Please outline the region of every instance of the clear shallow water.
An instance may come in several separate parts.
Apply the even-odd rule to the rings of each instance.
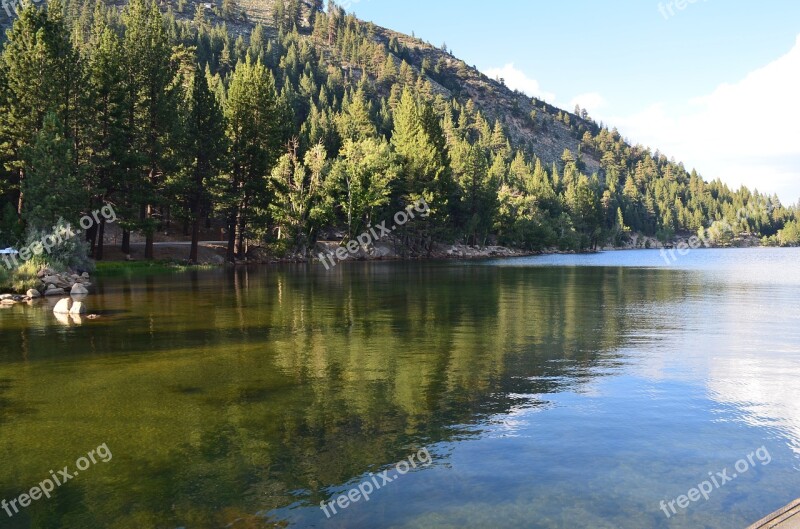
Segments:
[[[11,519],[0,509],[0,527],[71,528],[260,528],[264,527],[545,528],[743,527],[800,496],[800,250],[695,250],[667,267],[657,251],[616,252],[584,256],[548,256],[475,263],[351,263],[327,272],[321,267],[285,267],[105,280],[88,302],[105,317],[76,327],[58,323],[45,305],[0,310],[0,499],[12,499],[103,442],[114,454]],[[328,519],[318,507],[425,447],[432,454],[433,464],[405,475]],[[724,468],[733,475],[735,462],[762,447],[769,451],[770,463],[758,461],[745,473],[668,519],[659,508]]]

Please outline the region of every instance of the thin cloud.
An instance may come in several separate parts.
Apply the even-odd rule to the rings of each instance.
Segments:
[[[596,92],[588,92],[590,93],[581,94],[575,97],[570,101],[568,110],[572,110],[577,103],[582,109],[586,109],[590,115],[594,115],[599,111],[607,106],[607,101],[602,95]]]
[[[722,84],[709,94],[695,98],[682,105],[654,104],[633,115],[608,118],[608,122],[634,141],[656,148],[696,169],[707,179],[720,178],[734,188],[744,184],[762,192],[777,193],[784,203],[795,203],[800,195],[800,106],[795,102],[800,89],[800,34],[794,46],[788,53],[763,67],[753,71],[737,82]]]
[[[542,90],[538,81],[529,77],[522,71],[516,68],[512,62],[499,68],[491,68],[484,71],[485,74],[491,78],[501,78],[509,88],[520,91],[531,97],[535,97],[542,100],[552,103],[555,101],[555,94]]]

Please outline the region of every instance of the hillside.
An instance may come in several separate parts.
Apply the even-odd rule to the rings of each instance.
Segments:
[[[598,128],[596,124],[545,102],[510,89],[496,80],[490,78],[453,55],[419,39],[384,28],[377,28],[379,39],[386,43],[395,37],[409,52],[403,56],[418,71],[422,70],[424,60],[433,65],[442,64],[441,72],[432,74],[428,71],[428,79],[435,83],[441,94],[448,98],[454,97],[463,102],[471,100],[490,122],[500,121],[515,148],[523,148],[535,154],[548,164],[559,162],[565,149],[577,154],[580,150],[580,139],[587,130],[597,133]],[[600,170],[600,160],[588,152],[583,158],[587,171],[591,173]],[[558,114],[569,115],[572,127],[557,119]],[[530,116],[535,111],[535,117]]]
[[[394,37],[406,51],[402,56],[394,55],[398,63],[405,59],[418,74],[424,70],[423,62],[443,66],[440,72],[431,72],[430,66],[425,73],[426,79],[431,82],[436,92],[446,98],[455,98],[465,104],[470,99],[491,124],[499,120],[508,134],[514,148],[523,148],[539,156],[546,164],[559,163],[565,148],[576,154],[580,151],[580,139],[585,131],[598,132],[597,124],[583,119],[573,113],[511,89],[484,74],[453,55],[420,39],[378,26],[374,26],[375,40],[387,46]],[[238,0],[234,5],[239,17],[221,17],[222,3],[217,1],[206,13],[210,23],[223,25],[234,36],[243,35],[246,39],[257,24],[262,25],[271,37],[276,38],[275,13],[278,0]],[[308,39],[315,10],[321,9],[322,0],[297,0],[302,15],[297,18],[299,33]],[[179,1],[167,0],[160,4],[165,13],[169,5],[178,20],[191,22],[199,5],[212,5],[212,3],[187,0],[182,12],[178,11]],[[601,170],[600,161],[594,153],[586,153],[583,157],[587,172],[592,173]],[[560,115],[569,115],[571,127],[556,118]],[[127,0],[110,3],[120,9],[127,5]],[[352,67],[357,70],[358,66],[345,63],[342,67]],[[530,117],[535,110],[536,117]]]
[[[580,116],[508,89],[449,53],[416,38],[360,20],[334,5],[323,11],[319,2],[303,0],[224,0],[216,4],[184,0],[137,0],[107,4],[89,0],[52,0],[48,13],[28,6],[3,51],[2,77],[10,83],[3,97],[5,149],[1,154],[6,170],[0,190],[0,244],[21,238],[20,226],[52,225],[57,219],[78,217],[88,204],[115,203],[123,220],[123,253],[133,232],[143,235],[150,256],[155,233],[176,221],[197,235],[201,223],[225,225],[229,260],[245,257],[249,245],[265,245],[277,252],[307,255],[318,239],[331,236],[351,240],[378,219],[386,219],[409,204],[426,200],[431,216],[396,233],[394,243],[410,254],[428,254],[433,243],[500,244],[518,248],[579,250],[656,239],[666,242],[696,234],[711,244],[729,244],[741,237],[782,245],[798,243],[797,211],[772,197],[707,181],[661,153],[626,143],[616,130],[598,125],[583,110]],[[61,207],[43,211],[24,202],[51,192],[50,182],[58,180],[81,191]],[[62,172],[45,153],[55,152],[71,160]],[[48,52],[41,56],[34,45],[39,38]],[[90,242],[102,250],[94,232]]]
[[[423,68],[424,61],[445,66],[441,72],[433,74],[429,71],[426,76],[438,93],[447,98],[453,97],[463,102],[471,100],[490,122],[500,120],[508,134],[513,146],[535,153],[547,164],[559,162],[565,149],[579,153],[581,137],[586,130],[597,131],[597,125],[580,117],[509,88],[468,65],[462,60],[422,40],[375,25],[375,39],[387,45],[395,37],[408,52],[403,58],[419,73]],[[196,0],[185,0],[183,11],[178,11],[180,3],[175,0],[167,0],[160,3],[165,12],[170,7],[177,18],[191,23],[198,5],[213,6],[205,10],[211,24],[224,24],[231,35],[248,37],[256,24],[261,24],[270,36],[276,37],[275,16],[276,0],[237,0],[235,7],[240,16],[228,18],[221,16],[222,2],[200,2]],[[322,1],[297,0],[302,13],[298,20],[300,33],[309,36],[314,11],[320,9]],[[590,152],[582,157],[589,173],[600,170],[600,160]],[[14,17],[10,18],[4,12],[0,12],[0,28],[8,29]],[[569,126],[557,119],[559,113],[568,114],[573,125]],[[120,9],[127,5],[127,0],[107,2]],[[536,118],[530,117],[535,110]]]

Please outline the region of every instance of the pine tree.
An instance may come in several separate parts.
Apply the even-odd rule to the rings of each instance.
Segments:
[[[154,233],[158,224],[154,216],[162,196],[160,192],[165,182],[164,174],[167,164],[176,123],[177,92],[173,83],[173,65],[171,61],[171,50],[160,11],[154,0],[131,0],[123,17],[126,28],[124,41],[130,78],[129,90],[132,100],[132,118],[131,123],[135,149],[139,149],[142,155],[137,169],[140,178],[136,187],[141,210],[139,227],[146,236],[145,259],[153,259]]]
[[[222,110],[214,94],[209,87],[208,80],[198,65],[193,76],[188,124],[185,137],[190,172],[188,195],[191,230],[190,262],[197,262],[200,223],[203,213],[210,214],[211,191],[217,182],[217,178],[225,167],[227,148],[225,132],[226,128]]]
[[[363,88],[359,88],[343,106],[342,112],[337,119],[337,126],[341,140],[361,140],[377,136],[377,131],[371,116],[371,110],[365,96]]]
[[[54,112],[50,112],[45,116],[42,128],[33,139],[32,144],[23,148],[22,154],[27,172],[27,176],[23,183],[23,193],[32,198],[24,203],[23,217],[28,227],[37,230],[47,230],[61,218],[75,224],[87,202],[86,191],[77,175],[71,168],[74,155],[71,141],[64,134],[63,126]]]
[[[493,224],[497,205],[499,183],[490,175],[487,158],[481,147],[462,142],[453,149],[453,168],[454,178],[458,186],[457,200],[454,213],[455,223],[468,244],[483,244]]]
[[[42,129],[45,115],[50,112],[54,112],[61,127],[63,136],[73,142],[73,157],[68,166],[70,171],[78,171],[75,147],[75,133],[79,129],[75,114],[81,78],[82,63],[72,46],[62,15],[62,5],[60,0],[52,0],[47,11],[30,3],[25,7],[9,32],[0,63],[5,90],[1,96],[0,129],[1,147],[8,157],[7,167],[13,171],[15,176],[10,187],[17,192],[17,211],[22,216],[25,201],[24,184],[26,173],[22,152],[26,146],[30,145],[35,135]]]
[[[277,120],[278,111],[277,96],[273,77],[263,64],[247,60],[238,63],[231,77],[224,110],[227,123],[227,133],[230,144],[230,174],[221,197],[221,201],[227,214],[229,235],[227,258],[231,262],[237,257],[243,258],[246,250],[247,229],[251,210],[268,211],[269,198],[265,181],[270,169],[278,158],[282,138],[280,132],[281,127]]]
[[[94,117],[87,142],[90,151],[91,183],[97,203],[103,204],[116,200],[116,209],[119,214],[126,213],[123,208],[124,198],[116,195],[125,189],[126,169],[126,139],[128,135],[126,117],[127,104],[124,69],[124,59],[122,45],[117,33],[103,22],[98,22],[93,31],[88,68],[88,82],[93,98],[90,107]],[[94,246],[94,259],[103,260],[104,246],[105,217],[102,217],[97,228],[97,240]]]

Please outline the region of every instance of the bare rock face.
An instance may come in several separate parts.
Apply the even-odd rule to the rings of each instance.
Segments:
[[[70,314],[72,306],[72,302],[71,298],[63,298],[57,303],[53,310],[54,314]]]

